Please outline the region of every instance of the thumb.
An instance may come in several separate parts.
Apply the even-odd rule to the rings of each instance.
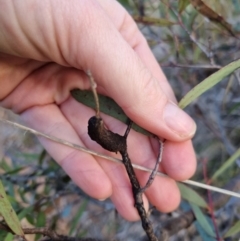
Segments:
[[[117,4],[111,7],[111,11],[109,11],[110,5],[105,6],[106,1],[102,1],[101,7],[94,1],[88,1],[76,16],[80,16],[84,19],[75,22],[75,29],[81,29],[80,34],[75,36],[73,46],[78,46],[74,55],[78,61],[71,62],[69,55],[65,57],[71,64],[78,68],[90,69],[98,85],[98,91],[110,97],[116,101],[128,116],[136,123],[151,132],[166,139],[174,141],[181,141],[189,139],[193,136],[196,130],[196,126],[193,120],[182,110],[174,103],[174,98],[169,85],[157,62],[153,57],[144,37],[142,35],[134,22],[121,6]],[[88,22],[93,22],[90,29]]]
[[[136,123],[151,132],[166,139],[174,141],[181,141],[189,139],[193,136],[196,130],[195,122],[182,110],[174,103],[174,97],[172,98],[170,89],[165,77],[160,69],[158,64],[152,56],[149,48],[146,43],[146,41],[137,28],[135,24],[126,13],[122,13],[122,24],[120,27],[115,25],[107,18],[109,17],[105,12],[91,7],[91,19],[95,18],[99,26],[94,25],[81,39],[84,44],[85,48],[82,48],[81,57],[86,50],[86,67],[91,69],[96,81],[98,82],[98,90],[114,99],[131,119]],[[115,19],[121,19],[121,10],[120,8],[113,14]],[[122,28],[127,33],[127,29],[131,29],[130,34],[122,33]],[[92,46],[100,46],[92,51]],[[128,39],[135,39],[135,42],[128,41]],[[83,41],[86,36],[87,42]]]
[[[107,83],[107,77],[104,82],[104,88],[106,93],[118,103],[128,117],[140,126],[157,135],[169,140],[176,141],[183,141],[192,138],[196,130],[196,124],[188,114],[178,107],[178,105],[168,97],[162,88],[161,81],[152,76],[148,69],[144,68],[140,62],[136,61],[133,69],[134,63],[128,64],[132,67],[128,76],[124,77],[119,74],[115,81],[111,80]],[[128,65],[124,67],[127,69]]]

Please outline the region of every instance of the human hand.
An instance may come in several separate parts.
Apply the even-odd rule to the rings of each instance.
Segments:
[[[147,45],[146,41],[127,12],[115,0],[86,0],[58,1],[44,0],[8,1],[0,0],[1,11],[0,18],[0,104],[4,107],[9,108],[18,113],[29,126],[43,132],[72,142],[100,152],[107,153],[87,136],[87,123],[89,118],[94,115],[94,110],[76,102],[70,95],[70,90],[75,88],[90,89],[89,81],[84,71],[90,69],[98,85],[98,92],[114,99],[134,122],[151,132],[159,136],[167,139],[160,169],[172,178],[157,177],[145,194],[144,201],[147,209],[148,199],[155,207],[164,212],[169,212],[178,206],[180,199],[179,191],[174,180],[188,179],[195,171],[196,162],[194,153],[190,139],[194,134],[196,127],[190,117],[177,107],[174,95],[165,77]],[[89,195],[98,199],[111,198],[120,214],[125,218],[133,221],[139,218],[135,209],[130,184],[125,172],[124,167],[85,153],[77,151],[42,138],[39,140],[50,154],[62,167],[77,185]],[[129,153],[133,163],[152,168],[155,164],[157,153],[156,141],[131,130],[128,140]],[[106,115],[102,115],[107,127],[114,132],[123,134],[126,128],[124,124]],[[142,186],[146,183],[149,174],[139,171],[135,171]]]

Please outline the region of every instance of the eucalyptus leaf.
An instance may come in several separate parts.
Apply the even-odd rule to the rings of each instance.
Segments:
[[[208,234],[206,232],[199,222],[199,221],[196,220],[193,224],[195,225],[196,229],[199,234],[201,238],[201,240],[206,241],[217,241],[215,237],[212,237]],[[212,221],[209,217],[207,217],[205,218],[209,221],[208,222],[212,224],[211,226],[213,226]]]
[[[133,16],[133,18],[136,22],[141,23],[145,25],[152,25],[156,26],[165,27],[171,26],[177,24],[177,22],[173,22],[167,19],[161,18],[154,18],[142,16]]]
[[[98,94],[98,96],[100,104],[100,111],[117,119],[127,124],[128,118],[124,112],[118,104],[110,98],[102,95]],[[91,108],[95,109],[96,106],[94,97],[91,91],[85,91],[77,89],[71,90],[71,94],[75,100]],[[152,136],[153,134],[142,128],[134,123],[133,122],[132,129],[136,130],[136,131],[148,136]]]
[[[33,208],[31,205],[30,207],[24,208],[21,210],[22,211],[18,213],[18,217],[20,221],[21,220],[26,217],[27,214],[32,214],[33,212]]]
[[[208,221],[206,216],[205,215],[198,206],[192,203],[190,203],[190,205],[192,209],[197,220],[201,226],[208,235],[212,237],[215,237],[215,234],[212,227]]]
[[[10,241],[14,240],[14,235],[12,233],[8,233],[4,239],[3,241]]]
[[[227,232],[224,236],[225,238],[233,236],[237,234],[238,233],[240,233],[240,220],[234,224]]]
[[[190,4],[190,0],[179,0],[178,3],[178,10],[180,13],[185,10],[186,7]]]
[[[179,107],[183,109],[192,102],[198,97],[208,90],[210,89],[222,80],[227,76],[232,73],[237,69],[240,68],[240,60],[235,60],[237,61],[234,61],[217,71],[213,74],[208,77],[192,89],[183,97],[179,103]]]
[[[207,208],[208,205],[207,204],[205,201],[197,192],[185,185],[180,183],[177,183],[179,190],[180,188],[181,197],[191,203],[193,203],[200,207]]]
[[[37,215],[36,226],[37,227],[42,227],[46,225],[46,215],[43,211],[39,211]]]
[[[224,163],[214,174],[211,179],[212,180],[216,180],[220,175],[224,174],[225,170],[229,168],[231,165],[235,164],[235,162],[240,156],[240,147],[232,156],[227,159]]]
[[[19,220],[8,199],[5,191],[1,181],[0,182],[0,213],[3,217],[9,228],[16,234],[20,236],[24,237],[24,233],[21,227],[20,221]]]
[[[84,212],[87,208],[88,202],[87,200],[84,200],[81,204],[72,221],[71,220],[71,224],[69,234],[72,235],[74,231],[75,229],[76,231],[77,225],[79,225],[79,221],[82,216]]]

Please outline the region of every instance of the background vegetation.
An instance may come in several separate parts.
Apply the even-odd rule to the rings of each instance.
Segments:
[[[140,222],[128,223],[117,214],[112,203],[108,200],[102,202],[91,199],[80,190],[42,148],[35,137],[27,132],[18,128],[14,128],[5,123],[0,123],[0,159],[0,179],[11,203],[23,228],[45,227],[58,233],[79,238],[90,237],[107,240],[140,240],[144,234]],[[240,43],[239,39],[240,23],[240,2],[236,0],[210,0],[206,1],[196,0],[145,0],[120,0],[121,4],[125,6],[138,23],[139,27],[146,37],[152,50],[168,78],[179,101],[194,87],[212,74],[240,57]],[[238,192],[240,188],[239,156],[240,130],[240,98],[239,94],[240,86],[239,71],[234,71],[220,82],[191,103],[185,110],[197,121],[198,130],[193,140],[198,160],[197,172],[193,178],[196,181],[209,184]],[[240,207],[238,198],[207,191],[189,186],[191,190],[181,186],[183,200],[178,210],[169,214],[162,214],[155,210],[152,214],[152,219],[155,227],[159,225],[163,234],[161,240],[207,240],[238,240],[240,236],[239,209]],[[21,240],[6,229],[6,220],[0,217],[0,241]],[[14,121],[18,121],[18,117],[1,109],[0,117]],[[38,234],[26,236],[27,240],[51,240]],[[16,233],[21,234],[17,227],[17,221],[13,221],[8,227],[16,226]],[[0,212],[3,216],[3,205],[8,205],[0,202]]]

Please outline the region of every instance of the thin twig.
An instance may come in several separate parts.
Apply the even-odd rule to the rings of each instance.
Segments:
[[[49,237],[51,241],[101,241],[97,239],[87,238],[78,238],[61,235],[58,234],[54,231],[46,227],[42,227],[38,228],[34,227],[35,228],[22,228],[24,234],[41,234],[41,235]],[[6,225],[2,223],[0,223],[0,230],[3,230],[14,234],[12,230]],[[46,240],[45,238],[44,240]]]
[[[162,140],[157,137],[159,144],[159,150],[157,160],[154,168],[151,173],[149,178],[146,184],[142,189],[141,187],[141,192],[145,192],[145,191],[152,183],[154,179],[158,172],[159,165],[162,160],[163,150],[165,140]]]
[[[200,69],[220,69],[223,67],[219,65],[196,65],[180,64],[172,62],[169,63],[161,63],[161,67],[168,68],[168,67],[181,68],[185,68]]]
[[[132,192],[134,199],[134,206],[137,210],[140,217],[141,218],[142,226],[148,237],[149,241],[158,241],[158,239],[154,232],[153,226],[145,209],[144,206],[142,195],[144,191],[148,188],[153,181],[153,180],[156,175],[156,170],[153,170],[149,178],[145,187],[141,188],[140,184],[137,178],[131,161],[128,154],[127,148],[127,144],[126,140],[129,133],[132,122],[130,122],[126,131],[123,137],[124,137],[125,141],[124,140],[123,144],[118,151],[119,151],[122,157],[122,161],[124,165],[131,183],[132,188]],[[158,163],[162,160],[158,158],[157,163],[160,164]],[[157,164],[154,169],[158,169],[158,165]],[[161,156],[160,153],[159,156]]]
[[[124,136],[126,139],[131,129],[133,122],[129,119],[128,118],[128,123],[127,128],[125,132]]]
[[[208,51],[203,45],[199,43],[193,34],[191,33],[190,32],[184,24],[181,17],[179,13],[178,13],[169,5],[168,7],[177,18],[180,25],[185,31],[188,35],[192,41],[193,42],[198,46],[207,57],[208,58],[210,59],[211,64],[214,64],[213,55],[213,53]]]
[[[212,220],[216,235],[216,239],[217,241],[221,241],[220,235],[219,232],[216,221],[216,219],[214,215],[214,210],[212,198],[211,196],[211,192],[209,190],[207,191],[208,197],[208,207],[210,214]],[[208,183],[209,180],[207,174],[207,159],[205,159],[207,158],[203,159],[203,174],[205,182]]]
[[[100,157],[114,162],[122,164],[122,160],[109,156],[93,151],[87,148],[81,146],[61,139],[47,134],[45,134],[36,130],[14,122],[4,119],[0,118],[0,121],[7,124],[17,127],[23,130],[28,131],[31,133],[37,135],[35,136],[40,136],[53,141],[60,144],[88,153],[92,155]],[[240,198],[240,194],[238,193],[227,190],[197,182],[190,180],[183,180],[185,181],[181,181],[181,182],[198,187],[217,192],[222,193],[226,195],[234,196]],[[147,168],[136,164],[132,164],[132,166],[136,169],[148,172],[152,172],[152,169]],[[157,174],[158,176],[167,177],[169,177],[167,175],[163,173],[158,171]]]
[[[97,86],[96,82],[95,82],[91,72],[90,70],[87,70],[86,74],[88,75],[92,91],[92,92],[94,96],[96,107],[96,115],[99,119],[100,117],[100,107],[99,100],[96,90]]]

